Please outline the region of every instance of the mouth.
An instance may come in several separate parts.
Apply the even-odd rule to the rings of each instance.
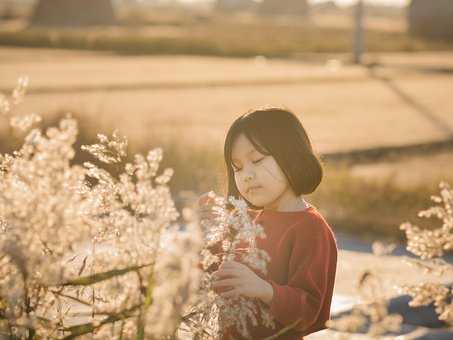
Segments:
[[[253,186],[249,188],[248,188],[246,192],[249,194],[254,192],[257,191],[257,190],[263,188],[260,186]]]

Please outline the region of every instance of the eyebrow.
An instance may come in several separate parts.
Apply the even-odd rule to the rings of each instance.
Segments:
[[[250,154],[255,151],[259,152],[257,150],[253,148],[254,149],[251,149],[245,154],[248,155]],[[237,159],[235,158],[231,158],[232,161],[237,161]]]

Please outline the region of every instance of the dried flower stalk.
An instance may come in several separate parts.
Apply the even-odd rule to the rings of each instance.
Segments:
[[[157,147],[144,155],[136,154],[131,162],[127,163],[127,140],[116,131],[109,137],[99,133],[97,144],[81,147],[103,163],[115,163],[121,171],[117,177],[94,163],[86,162],[83,166],[71,164],[75,154],[74,145],[78,132],[77,122],[69,116],[45,131],[33,127],[25,136],[23,146],[12,154],[0,154],[0,332],[10,337],[27,338],[68,339],[88,336],[93,339],[127,338],[146,339],[175,339],[187,324],[194,339],[214,339],[228,326],[237,327],[243,334],[247,334],[247,322],[256,323],[259,316],[265,324],[273,325],[272,317],[258,302],[243,298],[227,301],[212,291],[210,271],[203,272],[210,264],[234,258],[240,245],[242,252],[238,258],[258,272],[265,274],[268,255],[255,246],[255,237],[264,237],[262,228],[251,222],[244,201],[230,199],[231,210],[225,200],[216,197],[218,218],[207,228],[198,222],[195,215],[189,208],[183,210],[184,225],[176,224],[179,214],[175,208],[168,185],[174,172],[170,168],[159,173],[159,165],[163,157],[163,150]],[[21,117],[12,113],[12,108],[22,99],[28,81],[23,78],[10,97],[0,95],[0,113],[9,115],[11,127],[26,131],[42,120],[36,115]],[[223,252],[220,256],[210,253],[209,247],[221,237],[223,241]]]

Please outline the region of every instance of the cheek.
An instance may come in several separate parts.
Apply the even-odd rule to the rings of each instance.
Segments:
[[[277,163],[273,158],[270,158],[269,161],[264,164],[263,165],[262,169],[265,173],[271,183],[278,186],[285,185],[287,184],[287,180],[286,177],[281,169]]]
[[[234,178],[236,186],[240,193],[242,194],[243,190],[243,180],[242,182],[240,174],[236,173],[234,173]]]

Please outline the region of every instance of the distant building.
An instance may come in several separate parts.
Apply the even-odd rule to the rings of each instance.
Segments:
[[[308,15],[310,7],[307,0],[262,0],[258,8],[259,13],[267,15]]]
[[[453,39],[453,0],[412,0],[409,6],[407,15],[408,21],[409,33],[416,36],[435,39]]]
[[[110,0],[38,0],[34,8],[31,20],[31,25],[38,26],[64,26],[69,27],[92,26],[112,25],[116,23],[113,6]]]

